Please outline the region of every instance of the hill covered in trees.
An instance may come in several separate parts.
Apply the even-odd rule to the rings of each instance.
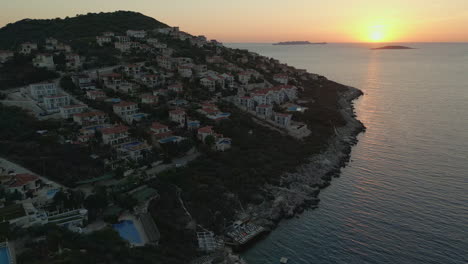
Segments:
[[[52,37],[62,41],[68,41],[85,38],[92,38],[104,32],[109,31],[117,33],[122,33],[128,29],[143,30],[147,30],[162,27],[167,27],[167,25],[152,18],[136,12],[126,11],[118,11],[110,13],[89,13],[85,15],[78,15],[75,17],[71,17],[51,19],[25,19],[7,25],[0,29],[0,49],[11,49],[23,42],[30,41],[34,41],[39,42],[48,37]]]

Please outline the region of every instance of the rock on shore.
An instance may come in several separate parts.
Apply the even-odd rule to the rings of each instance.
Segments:
[[[318,155],[311,157],[308,163],[301,166],[296,173],[288,173],[282,176],[281,185],[279,186],[266,185],[264,188],[270,199],[265,199],[260,205],[250,205],[247,210],[257,224],[270,228],[274,228],[281,219],[293,217],[296,213],[301,213],[305,208],[316,207],[319,202],[318,195],[321,189],[327,187],[333,177],[338,177],[341,170],[349,161],[351,149],[357,142],[357,135],[365,130],[364,126],[360,121],[355,118],[353,101],[363,94],[360,90],[349,86],[347,91],[341,94],[340,104],[342,109],[341,112],[347,123],[344,127],[336,128],[336,136],[330,140],[329,146],[327,150]]]

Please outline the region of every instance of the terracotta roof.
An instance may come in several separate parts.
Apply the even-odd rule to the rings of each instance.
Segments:
[[[123,125],[119,125],[109,128],[105,128],[101,130],[102,134],[106,135],[111,134],[121,133],[126,132],[128,131],[128,127]]]
[[[99,116],[103,116],[107,115],[106,113],[99,111],[94,111],[90,112],[87,112],[75,114],[74,116],[81,117],[81,118],[86,117]]]
[[[35,181],[39,179],[37,176],[30,174],[15,174],[14,177],[13,182],[8,186],[11,187],[17,187],[25,185],[33,181]]]
[[[212,126],[206,126],[198,129],[198,133],[213,133]]]
[[[62,107],[62,108],[67,109],[78,108],[87,107],[87,105],[80,104],[82,105],[71,105]]]
[[[137,104],[133,102],[129,102],[123,101],[119,103],[114,105],[114,107],[123,107],[137,105]]]
[[[168,113],[173,114],[179,115],[180,114],[185,114],[185,111],[184,110],[176,109],[177,110],[172,110]]]
[[[168,128],[168,126],[162,124],[157,122],[153,122],[151,128],[156,129]]]

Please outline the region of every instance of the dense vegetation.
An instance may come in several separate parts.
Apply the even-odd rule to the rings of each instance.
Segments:
[[[21,109],[16,107],[8,107],[0,104],[0,147],[0,155],[18,163],[30,169],[35,172],[67,185],[72,186],[75,181],[89,178],[102,176],[104,172],[104,167],[101,160],[94,160],[90,158],[91,151],[76,145],[64,143],[60,135],[66,135],[71,133],[72,129],[57,121],[39,121]],[[39,130],[48,130],[46,134],[40,134],[36,132]]]
[[[145,16],[139,13],[127,11],[119,11],[110,13],[89,13],[85,15],[78,15],[75,17],[62,19],[58,18],[54,19],[26,19],[13,23],[7,25],[0,29],[0,49],[11,49],[23,42],[30,41],[42,42],[48,37],[52,37],[65,42],[72,40],[87,38],[94,38],[104,32],[109,31],[117,33],[122,33],[128,29],[143,30],[148,30],[161,27],[165,27],[166,25],[150,17]]]

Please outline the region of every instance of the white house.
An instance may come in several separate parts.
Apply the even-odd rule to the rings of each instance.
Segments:
[[[34,67],[43,68],[50,69],[48,70],[53,70],[55,69],[55,65],[52,54],[40,53],[42,54],[37,54],[35,58],[33,59],[33,63]]]
[[[204,76],[208,70],[207,65],[203,64],[197,64],[199,65],[195,65],[193,69],[196,75],[196,76],[201,77],[199,76]]]
[[[29,193],[33,194],[37,190],[40,188],[40,180],[38,176],[30,174],[15,174],[17,175],[12,175],[10,179],[6,182],[3,185],[7,188],[8,192],[14,193],[15,192],[20,193],[25,199],[26,194]]]
[[[238,74],[238,78],[240,83],[246,85],[244,84],[248,84],[250,80],[250,76],[251,77],[250,73],[246,72],[242,72]]]
[[[126,64],[123,69],[126,74],[129,75],[134,75],[132,76],[139,75],[141,71],[141,69],[142,67],[140,65],[136,64]]]
[[[117,104],[113,105],[113,110],[115,114],[124,119],[125,119],[125,117],[138,113],[139,107],[138,109],[138,104],[133,102],[126,102],[124,101]]]
[[[273,78],[274,80],[275,81],[281,84],[286,85],[288,84],[288,75],[284,74],[275,74]]]
[[[175,110],[171,110],[169,113],[169,117],[172,122],[174,122],[178,123],[181,127],[184,127],[185,126],[186,118],[186,112],[183,110],[177,109]]]
[[[43,97],[48,96],[52,96],[57,95],[58,92],[56,84],[52,82],[41,82],[43,83],[38,83],[29,85],[29,93],[31,97],[35,100],[39,102],[43,102]]]
[[[156,87],[159,83],[158,77],[159,77],[158,75],[154,74],[148,74],[141,77],[141,80],[143,83],[151,88],[152,88]]]
[[[126,32],[127,36],[135,38],[145,38],[146,36],[146,31],[142,30],[127,30]]]
[[[263,105],[258,105],[256,108],[256,112],[257,116],[260,116],[266,119],[270,119],[273,114],[273,109],[272,105],[262,104]]]
[[[84,112],[76,114],[73,115],[73,121],[82,126],[92,126],[105,124],[107,123],[109,119],[107,114],[103,112],[99,111],[92,111],[90,112]]]
[[[176,84],[169,85],[167,88],[168,90],[176,93],[180,93],[183,92],[183,85],[180,83],[174,83]]]
[[[216,88],[216,80],[211,77],[207,76],[209,77],[202,78],[200,81],[200,83],[203,87],[208,88],[209,91],[214,92]]]
[[[170,130],[168,126],[162,124],[157,122],[153,122],[151,127],[150,129],[152,133],[153,142],[155,142],[160,139],[166,138],[172,135],[172,131]]]
[[[291,122],[292,116],[291,114],[277,113],[275,111],[274,116],[274,122],[278,125],[282,127],[287,128],[289,127]]]
[[[70,118],[75,114],[83,113],[84,112],[88,109],[87,105],[67,105],[69,106],[64,106],[60,107],[60,113],[62,117],[62,118],[66,119]]]
[[[179,73],[181,77],[186,78],[190,78],[192,75],[192,71],[191,67],[182,65],[178,67],[178,73]]]
[[[36,43],[26,42],[27,43],[23,43],[20,45],[20,49],[19,53],[27,55],[32,53],[30,52],[37,50],[38,48]]]
[[[53,96],[44,96],[43,99],[46,110],[51,111],[59,111],[60,107],[62,107],[70,105],[70,99],[68,95],[55,95]]]
[[[102,100],[106,98],[106,95],[104,91],[98,90],[89,90],[91,91],[87,91],[86,94],[87,97],[92,100]]]
[[[114,45],[115,48],[119,50],[119,51],[123,53],[127,52],[131,50],[131,43],[129,42],[116,42]]]
[[[126,126],[122,125],[112,126],[114,127],[105,128],[101,129],[103,143],[109,145],[113,146],[128,142],[130,140],[128,130],[130,129]]]
[[[82,61],[79,55],[77,54],[67,54],[66,57],[66,67],[69,69],[78,69],[82,67]]]
[[[4,50],[0,50],[0,63],[4,63],[15,55],[14,54],[12,51]]]
[[[145,94],[141,95],[141,103],[144,104],[157,104],[159,100],[159,97],[151,94]]]
[[[96,39],[97,44],[100,46],[102,46],[107,43],[111,43],[112,42],[112,38],[109,36],[97,36]]]

